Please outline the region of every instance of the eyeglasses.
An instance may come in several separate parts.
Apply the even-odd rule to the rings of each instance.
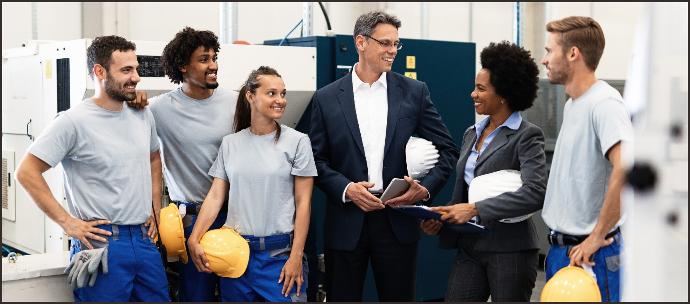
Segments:
[[[398,50],[401,50],[403,46],[403,44],[399,41],[393,42],[393,43],[387,40],[385,41],[381,41],[368,35],[362,35],[369,38],[375,41],[381,45],[383,47],[387,49],[391,47],[393,47]]]

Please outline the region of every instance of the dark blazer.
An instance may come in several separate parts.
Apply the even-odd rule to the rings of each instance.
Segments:
[[[311,141],[318,174],[316,184],[327,196],[325,228],[325,244],[327,248],[338,250],[353,250],[358,242],[365,213],[352,202],[342,203],[342,194],[349,182],[368,181],[368,173],[362,140],[354,104],[354,98],[351,73],[316,91],[312,99],[312,117],[309,135]],[[432,102],[426,84],[389,71],[386,76],[387,83],[388,105],[387,124],[382,175],[384,187],[394,178],[401,178],[407,174],[405,148],[410,137],[414,135],[431,141],[436,147],[439,153],[438,163],[420,183],[428,189],[432,197],[440,191],[451,173],[459,153],[448,130]],[[385,211],[398,241],[402,243],[412,243],[420,238],[419,220],[387,208]]]
[[[475,177],[505,169],[520,170],[523,184],[517,191],[505,193],[476,203],[481,223],[489,229],[488,233],[482,235],[460,234],[444,227],[440,234],[440,244],[442,248],[455,248],[459,245],[479,251],[504,252],[538,249],[538,239],[532,218],[518,223],[502,223],[497,220],[523,215],[540,210],[543,206],[546,184],[546,161],[544,147],[544,136],[541,129],[523,119],[518,129],[501,128],[484,152],[479,156],[475,170]],[[451,204],[468,202],[468,186],[464,180],[464,172],[466,163],[477,137],[475,127],[471,126],[465,131],[459,160],[456,167],[457,177]]]

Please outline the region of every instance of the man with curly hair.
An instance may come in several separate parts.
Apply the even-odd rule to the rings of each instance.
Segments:
[[[542,215],[545,223],[551,230],[549,241],[551,245],[546,262],[546,276],[547,280],[563,267],[570,265],[590,265],[595,273],[603,301],[620,301],[620,259],[621,235],[619,227],[622,223],[620,196],[626,178],[621,160],[621,143],[629,144],[633,141],[632,124],[620,93],[604,81],[596,79],[595,71],[604,50],[605,41],[602,27],[591,17],[568,17],[563,19],[550,22],[545,26],[549,34],[542,63],[546,68],[550,83],[563,84],[570,98],[565,104],[563,122],[556,142]]]
[[[165,72],[172,82],[181,85],[172,91],[152,98],[150,107],[156,122],[157,131],[162,145],[164,176],[171,200],[186,212],[183,221],[186,240],[191,233],[202,203],[211,186],[211,177],[208,172],[216,158],[223,137],[233,132],[234,114],[238,95],[233,91],[218,88],[217,75],[218,69],[217,58],[220,46],[216,35],[210,31],[200,31],[186,26],[164,48],[161,60]],[[179,261],[178,266],[180,276],[179,301],[218,301],[215,293],[219,280],[217,275],[198,271],[192,263],[183,264]],[[210,229],[220,228],[226,220],[227,206],[220,211]]]
[[[17,169],[17,179],[47,216],[60,225],[71,238],[72,277],[76,277],[75,301],[131,302],[135,301],[158,302],[169,301],[167,280],[161,259],[153,240],[155,233],[152,201],[160,201],[161,164],[158,152],[159,148],[153,116],[149,110],[137,111],[122,104],[135,98],[135,88],[140,79],[137,71],[138,63],[134,44],[119,36],[96,37],[87,49],[87,64],[95,90],[94,95],[57,116],[31,146]],[[65,211],[52,193],[42,174],[58,164],[62,164],[65,179],[64,186],[69,212]],[[87,287],[84,279],[87,272],[91,273]],[[88,262],[89,268],[75,266],[83,263]],[[76,269],[83,270],[75,274]]]
[[[431,208],[444,214],[441,219],[453,224],[464,224],[477,215],[477,221],[489,229],[486,234],[460,234],[447,225],[442,227],[441,221],[427,220],[422,223],[422,230],[431,235],[440,234],[441,248],[457,248],[457,257],[449,278],[445,301],[487,301],[490,295],[493,302],[514,301],[529,301],[537,276],[538,254],[538,240],[535,226],[529,215],[542,208],[546,184],[546,163],[543,132],[539,127],[523,119],[520,112],[532,107],[538,88],[538,68],[529,51],[506,41],[485,46],[480,55],[481,68],[476,77],[475,88],[471,95],[477,113],[488,116],[465,131],[457,168],[457,177],[451,203],[447,206]],[[483,187],[485,191],[492,191],[492,186],[511,184],[510,190],[496,196],[474,195]]]

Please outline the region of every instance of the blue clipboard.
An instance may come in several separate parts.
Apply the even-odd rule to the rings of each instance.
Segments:
[[[441,214],[433,211],[428,207],[423,205],[418,206],[416,205],[405,205],[403,206],[393,207],[394,210],[401,212],[408,215],[413,216],[420,219],[430,219],[441,220]],[[484,233],[488,231],[488,229],[482,225],[477,224],[473,222],[469,222],[462,224],[454,224],[443,222],[444,226],[445,227],[454,231],[462,233]]]
[[[394,210],[422,219],[431,219],[440,220],[442,214],[432,211],[429,207],[422,205],[419,206],[415,205],[405,205],[401,206],[393,207]]]
[[[444,221],[444,227],[451,230],[455,231],[455,232],[471,234],[469,233],[484,233],[488,232],[488,230],[485,226],[477,224],[473,222],[469,222],[462,224],[455,224],[445,223]]]

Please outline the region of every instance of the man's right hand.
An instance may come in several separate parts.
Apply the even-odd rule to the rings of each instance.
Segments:
[[[139,110],[145,108],[148,104],[148,100],[146,91],[136,91],[136,96],[135,100],[129,101],[127,101],[128,106]]]
[[[89,249],[95,249],[87,239],[91,239],[105,243],[108,242],[106,238],[99,236],[99,235],[109,236],[113,234],[109,231],[95,227],[95,226],[110,224],[110,220],[100,220],[84,221],[70,216],[63,226],[63,229],[69,236],[77,239]]]
[[[346,192],[346,198],[351,200],[355,204],[362,210],[366,212],[377,210],[386,208],[380,199],[371,194],[367,189],[373,187],[374,183],[364,182],[353,183],[348,186]]]
[[[443,224],[439,220],[428,219],[421,222],[420,226],[423,232],[429,235],[437,235],[442,227]]]

